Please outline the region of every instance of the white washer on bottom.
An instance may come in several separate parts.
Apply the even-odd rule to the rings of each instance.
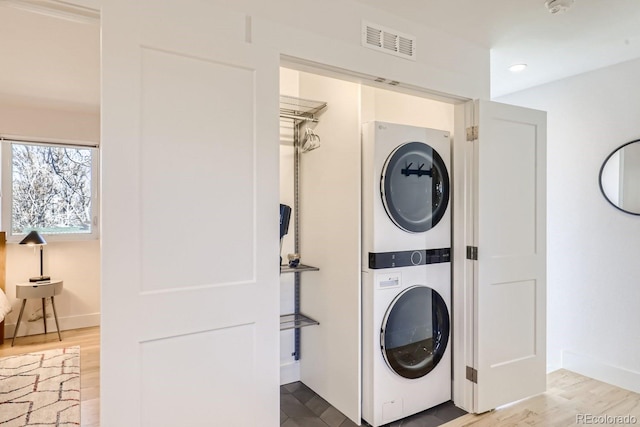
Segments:
[[[450,301],[450,262],[441,262],[425,265],[363,271],[363,419],[373,427],[377,427],[428,409],[451,399]]]

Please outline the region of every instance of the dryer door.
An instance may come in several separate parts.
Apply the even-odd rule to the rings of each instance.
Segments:
[[[381,196],[386,211],[390,219],[401,229],[408,232],[424,232],[434,227],[444,215],[449,201],[449,177],[444,162],[439,154],[429,145],[421,142],[409,142],[396,148],[387,159],[382,170],[381,183]]]
[[[429,373],[440,361],[445,352],[449,337],[450,327],[449,312],[443,299],[439,293],[427,286],[414,286],[404,290],[393,300],[386,313],[383,321],[381,335],[381,345],[384,358],[387,364],[394,372],[403,377],[411,379],[419,378]]]

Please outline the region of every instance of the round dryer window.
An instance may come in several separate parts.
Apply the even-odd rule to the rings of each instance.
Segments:
[[[394,372],[403,377],[411,379],[419,378],[429,373],[440,362],[446,349],[449,337],[450,323],[448,310],[442,297],[433,289],[423,286],[413,286],[405,290],[396,297],[388,309],[383,321],[381,337],[381,345],[385,361]]]
[[[381,184],[381,193],[384,206],[389,218],[400,228],[408,232],[424,232],[434,227],[444,215],[449,201],[449,177],[444,162],[439,154],[429,145],[421,142],[409,142],[398,147],[393,151],[386,161],[382,171]]]

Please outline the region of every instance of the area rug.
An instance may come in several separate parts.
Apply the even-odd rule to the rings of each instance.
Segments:
[[[80,346],[69,347],[0,358],[0,427],[31,426],[35,427],[54,426],[80,426]]]

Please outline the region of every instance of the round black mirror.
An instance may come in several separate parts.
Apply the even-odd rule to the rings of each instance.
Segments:
[[[604,196],[608,202],[618,209],[624,212],[635,215],[640,215],[640,138],[622,145],[612,152],[605,160],[600,170],[599,179],[600,188]]]

